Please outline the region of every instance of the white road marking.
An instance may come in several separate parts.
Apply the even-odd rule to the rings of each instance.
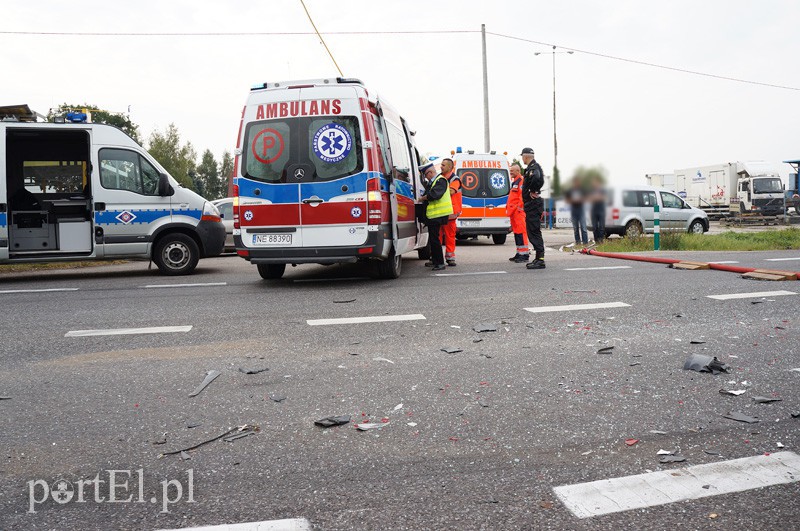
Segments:
[[[47,289],[30,289],[8,290],[4,290],[0,291],[0,294],[28,293],[56,292],[78,291],[79,288],[51,288]]]
[[[671,468],[661,471],[571,485],[555,487],[554,491],[562,503],[578,518],[584,518],[707,497],[800,481],[800,456],[793,452],[781,452],[682,468]]]
[[[534,313],[559,312],[564,311],[585,310],[629,307],[631,305],[621,302],[611,302],[609,303],[579,304],[574,305],[552,306],[544,306],[540,307],[524,308],[524,310]]]
[[[736,264],[740,262],[738,261],[714,261],[710,262],[707,263],[711,264]]]
[[[228,284],[225,282],[214,282],[210,283],[198,283],[176,284],[168,284],[148,285],[142,286],[139,288],[146,289],[169,288],[199,287],[214,286],[225,286]]]
[[[310,522],[304,518],[296,518],[294,519],[286,519],[244,523],[228,524],[187,528],[181,528],[181,531],[308,531],[312,528]],[[163,529],[159,531],[175,531],[173,530]]]
[[[396,315],[374,316],[365,317],[343,318],[321,319],[307,320],[307,324],[314,326],[323,325],[348,324],[374,323],[379,322],[409,321],[412,320],[426,320],[425,316],[421,314],[410,314],[406,315]]]
[[[765,297],[789,295],[794,295],[797,293],[789,291],[780,290],[778,291],[771,291],[733,294],[715,295],[710,295],[706,297],[717,300],[726,300],[735,299],[752,298]]]
[[[479,275],[502,274],[506,274],[508,271],[488,271],[486,272],[478,272],[456,273],[437,273],[433,276],[445,277],[452,276],[462,276]]]
[[[183,333],[188,332],[192,329],[192,325],[184,326],[172,326],[160,327],[138,328],[107,329],[91,330],[82,330],[70,331],[65,334],[65,337],[78,337],[97,336],[120,335],[152,334],[163,333],[175,333],[179,332]]]
[[[633,267],[631,266],[605,266],[603,267],[596,267],[574,268],[568,268],[564,271],[579,271],[602,270],[628,269]]]
[[[779,258],[765,259],[765,261],[796,261],[800,260],[800,257],[789,257],[787,258]]]

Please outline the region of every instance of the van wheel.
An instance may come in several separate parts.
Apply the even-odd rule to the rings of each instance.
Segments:
[[[257,268],[260,275],[263,279],[280,279],[283,275],[285,271],[286,264],[257,264]]]
[[[643,233],[642,224],[638,221],[634,220],[629,222],[625,227],[625,237],[633,239],[641,237]]]
[[[694,234],[703,234],[704,232],[704,227],[703,223],[699,220],[694,220],[689,227],[688,232]]]
[[[379,261],[377,264],[377,270],[379,278],[386,279],[395,279],[399,277],[402,269],[402,256],[395,253],[395,249],[392,249],[389,254],[388,258],[384,261]]]
[[[153,259],[162,274],[173,276],[190,274],[197,266],[199,259],[199,248],[197,244],[190,236],[180,233],[172,233],[166,235],[160,239],[156,245],[153,255]]]
[[[506,234],[493,234],[492,237],[493,242],[498,245],[502,245],[506,242],[507,236]]]

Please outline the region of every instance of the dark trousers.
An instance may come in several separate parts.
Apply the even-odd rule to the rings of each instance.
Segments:
[[[541,217],[544,210],[544,203],[541,197],[536,199],[532,199],[523,206],[526,214],[526,229],[531,246],[535,249],[535,259],[543,259],[545,254],[544,245],[541,230]]]
[[[440,235],[442,224],[436,223],[429,223],[428,226],[429,241],[431,252],[431,261],[434,266],[440,265],[444,265],[445,262]]]
[[[593,237],[595,242],[599,244],[605,239],[605,203],[593,203],[591,207],[591,221],[593,229]]]

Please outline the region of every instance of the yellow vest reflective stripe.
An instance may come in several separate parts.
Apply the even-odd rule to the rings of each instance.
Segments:
[[[450,189],[448,184],[444,194],[441,198],[434,200],[430,200],[426,208],[426,215],[428,219],[433,219],[451,215],[453,211],[452,203],[450,197]],[[438,179],[445,179],[440,173],[431,184],[430,188],[432,188]]]

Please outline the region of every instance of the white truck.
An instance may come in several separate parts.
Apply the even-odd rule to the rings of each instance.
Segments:
[[[646,174],[645,179],[648,186],[663,188],[667,189],[671,191],[675,191],[675,174],[654,173],[652,174]]]
[[[782,215],[784,211],[784,185],[777,171],[769,163],[759,162],[733,162],[708,166],[687,168],[674,171],[675,179],[674,191],[692,206],[705,210],[709,215],[717,218],[731,214],[743,214],[749,212],[754,212],[764,215]]]

